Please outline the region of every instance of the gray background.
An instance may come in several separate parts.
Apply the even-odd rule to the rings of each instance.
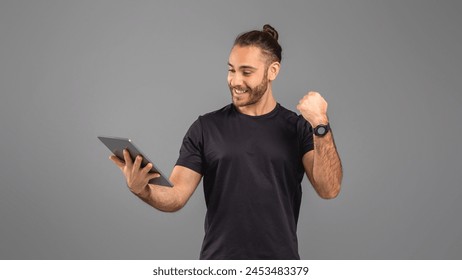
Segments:
[[[302,208],[298,231],[301,258],[307,259],[462,259],[462,171],[462,151],[460,147],[462,112],[462,44],[462,5],[460,1],[127,1],[10,1],[0,0],[0,259],[197,259],[202,241],[205,207],[201,183],[185,208],[173,214],[159,212],[132,195],[124,184],[122,173],[108,158],[110,152],[97,140],[96,135],[130,136],[168,174],[173,169],[184,133],[199,115],[222,107],[231,101],[226,83],[228,53],[237,34],[271,23],[279,32],[283,51],[282,71],[274,84],[275,97],[282,105],[292,110],[308,90],[318,90],[329,103],[329,114],[344,169],[344,179],[340,196],[332,201],[319,198],[305,179]]]

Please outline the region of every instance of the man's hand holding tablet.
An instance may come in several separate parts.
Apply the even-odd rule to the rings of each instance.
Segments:
[[[117,156],[113,155],[109,157],[121,170],[126,178],[127,184],[129,188],[135,195],[143,197],[145,196],[144,194],[147,190],[146,185],[147,187],[149,180],[160,177],[160,173],[149,173],[152,167],[152,163],[148,163],[145,167],[141,167],[142,158],[141,154],[137,156],[134,162],[132,160],[129,152],[126,148],[123,151],[124,161],[120,160]]]
[[[135,146],[131,140],[127,138],[97,136],[109,149],[113,154],[109,158],[117,165],[124,175],[128,186],[131,192],[151,206],[161,211],[168,212],[172,212],[180,210],[187,202],[198,185],[203,175],[181,165],[175,165],[169,178],[158,168],[155,165],[150,159]]]

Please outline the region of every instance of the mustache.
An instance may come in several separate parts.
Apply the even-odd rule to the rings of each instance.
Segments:
[[[235,90],[233,89],[241,91],[249,90],[252,88],[244,87],[234,87],[230,85],[229,84],[229,88]]]

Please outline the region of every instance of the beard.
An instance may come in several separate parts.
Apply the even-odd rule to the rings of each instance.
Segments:
[[[250,87],[233,87],[229,84],[228,84],[231,94],[233,104],[237,107],[243,107],[255,104],[260,101],[263,96],[267,90],[269,83],[267,79],[267,72],[266,70],[264,76],[260,84],[252,88]],[[247,90],[247,92],[240,94],[236,94],[233,89],[242,90]]]

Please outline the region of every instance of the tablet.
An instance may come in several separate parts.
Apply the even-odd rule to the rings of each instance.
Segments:
[[[173,187],[173,185],[167,178],[155,165],[152,161],[147,158],[145,154],[144,154],[135,146],[131,140],[127,138],[98,136],[99,139],[108,147],[110,151],[120,159],[124,162],[123,150],[126,149],[128,150],[133,161],[135,161],[136,156],[141,155],[143,159],[141,165],[143,167],[150,163],[152,164],[151,173],[158,173],[162,176],[150,180],[149,183],[169,187]]]

